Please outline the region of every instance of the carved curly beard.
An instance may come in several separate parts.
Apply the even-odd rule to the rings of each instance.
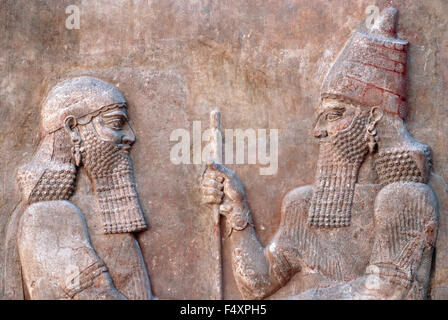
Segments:
[[[367,121],[367,117],[362,114],[356,116],[349,128],[336,134],[327,141],[320,145],[319,156],[317,166],[317,171],[308,219],[308,223],[313,226],[322,227],[340,227],[349,226],[351,222],[351,211],[355,186],[357,180],[359,169],[364,159],[368,152],[368,146],[364,139],[365,128]]]
[[[84,166],[91,180],[102,216],[103,226],[103,232],[106,234],[136,232],[146,230],[147,226],[139,203],[134,181],[132,164],[128,153],[121,150],[114,144],[100,140],[97,135],[94,128],[82,130],[82,157]]]

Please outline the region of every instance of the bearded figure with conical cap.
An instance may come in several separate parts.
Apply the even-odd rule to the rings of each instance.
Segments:
[[[434,245],[438,223],[438,208],[436,199],[428,183],[431,161],[429,148],[413,139],[408,132],[404,122],[407,112],[406,89],[408,42],[396,38],[397,9],[386,8],[370,30],[359,29],[354,32],[325,78],[317,111],[314,135],[319,143],[319,153],[314,185],[298,187],[290,192],[283,198],[280,227],[266,248],[261,245],[251,222],[251,216],[243,186],[234,172],[220,164],[209,165],[202,183],[204,203],[218,204],[229,229],[234,277],[242,296],[249,299],[275,298],[314,299],[427,299]]]
[[[22,196],[22,206],[13,213],[8,228],[4,292],[7,299],[152,299],[152,293],[149,278],[136,235],[148,228],[138,199],[129,152],[136,137],[128,122],[127,103],[122,94],[112,85],[92,77],[78,77],[63,81],[52,88],[43,104],[41,118],[42,141],[31,161],[19,169],[17,178]],[[96,203],[91,212],[83,212],[70,200],[75,192],[77,172],[82,168],[90,179]]]

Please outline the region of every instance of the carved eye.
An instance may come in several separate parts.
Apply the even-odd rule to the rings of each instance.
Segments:
[[[344,110],[334,110],[328,113],[327,112],[326,119],[329,121],[335,121],[339,119],[343,116]]]
[[[120,117],[121,118],[114,118],[107,121],[106,124],[109,127],[115,130],[121,130],[123,127],[125,123],[125,121],[124,119]]]

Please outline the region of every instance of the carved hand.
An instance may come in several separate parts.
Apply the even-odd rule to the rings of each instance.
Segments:
[[[207,165],[207,168],[202,181],[202,188],[203,202],[209,204],[220,204],[220,214],[227,215],[234,212],[244,212],[247,208],[244,188],[239,178],[234,172],[223,165],[213,162]]]

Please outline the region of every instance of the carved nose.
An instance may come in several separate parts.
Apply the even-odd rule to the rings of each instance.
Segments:
[[[128,144],[126,145],[132,146],[135,142],[135,135],[133,131],[131,130],[128,131],[124,137],[123,135],[122,142],[124,144]]]
[[[317,127],[314,131],[314,137],[317,138],[323,138],[328,136],[328,132],[325,130],[318,128]]]

